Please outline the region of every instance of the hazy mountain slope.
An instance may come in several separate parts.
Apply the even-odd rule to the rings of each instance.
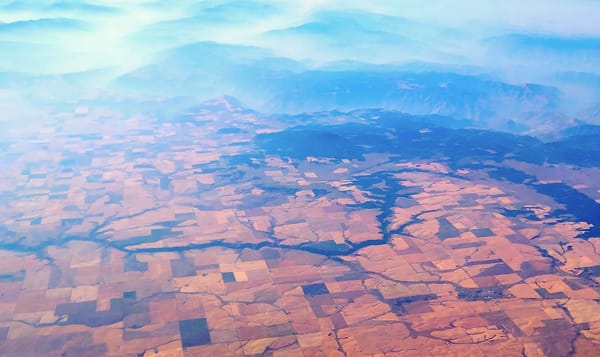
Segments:
[[[537,71],[592,71],[597,70],[598,60],[600,56],[600,38],[579,36],[575,37],[550,35],[522,34],[511,34],[490,38],[483,42],[487,49],[490,62],[499,63],[509,63],[513,66],[519,64],[533,67]]]
[[[439,114],[479,121],[485,125],[510,120],[523,122],[530,114],[557,110],[561,94],[554,88],[531,84],[521,85],[508,84],[482,75],[470,75],[440,72],[410,72],[394,70],[373,70],[368,67],[344,71],[322,70],[309,70],[299,63],[285,58],[273,57],[270,52],[256,47],[223,45],[212,43],[197,43],[164,52],[158,57],[157,62],[122,76],[115,81],[115,88],[133,91],[166,95],[194,95],[207,98],[227,94],[234,95],[255,109],[270,112],[299,113],[337,109],[380,108],[393,109],[416,114]]]
[[[465,37],[464,33],[456,30],[428,24],[400,17],[376,13],[351,11],[330,11],[318,12],[296,25],[284,28],[267,31],[261,36],[261,40],[269,46],[276,47],[286,43],[294,43],[294,47],[280,49],[286,54],[294,55],[298,52],[308,51],[319,53],[320,58],[339,59],[351,59],[382,63],[392,59],[399,60],[432,60],[443,58],[447,61],[464,62],[464,57],[456,48],[457,41]]]

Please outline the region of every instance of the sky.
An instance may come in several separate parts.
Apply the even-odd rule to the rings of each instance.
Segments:
[[[311,38],[292,44],[279,40],[269,32],[302,25],[324,11],[341,11],[356,10],[360,13],[384,14],[440,28],[439,41],[429,38],[425,39],[427,45],[452,46],[442,35],[450,30],[471,41],[463,41],[459,49],[468,55],[477,56],[477,46],[471,42],[494,34],[531,32],[564,36],[581,36],[600,37],[600,23],[597,19],[600,12],[600,0],[507,0],[503,1],[477,0],[446,1],[440,0],[404,0],[400,1],[378,0],[355,2],[333,0],[241,1],[198,1],[184,0],[172,1],[100,0],[92,2],[81,1],[17,0],[0,0],[0,46],[4,59],[0,61],[0,72],[58,73],[83,71],[97,68],[116,67],[123,72],[150,62],[153,55],[176,45],[209,40],[218,42],[257,45],[271,48],[279,55],[319,61],[351,59],[366,60],[341,49],[317,52],[314,47],[302,45],[311,42]],[[401,55],[385,54],[379,62],[403,61],[407,59]]]

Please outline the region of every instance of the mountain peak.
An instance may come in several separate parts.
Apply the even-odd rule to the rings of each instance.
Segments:
[[[239,111],[248,109],[246,105],[236,98],[232,96],[226,95],[222,95],[222,96],[206,101],[201,105],[207,107],[223,109],[229,111]]]

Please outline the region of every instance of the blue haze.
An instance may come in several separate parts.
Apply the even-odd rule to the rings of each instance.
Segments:
[[[589,0],[506,1],[492,6],[490,2],[431,0],[425,5],[417,0],[353,2],[333,1],[243,1],[219,0],[145,1],[141,0],[53,1],[0,0],[0,108],[4,112],[2,121],[14,121],[21,115],[35,113],[41,102],[59,107],[82,100],[116,98],[185,98],[191,103],[222,95],[233,95],[249,106],[261,111],[293,113],[373,107],[419,114],[440,114],[473,121],[475,126],[550,137],[565,129],[583,123],[599,124],[600,92],[600,2]]]

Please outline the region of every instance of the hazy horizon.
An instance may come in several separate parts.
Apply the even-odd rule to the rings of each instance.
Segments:
[[[354,46],[368,45],[374,50],[400,38],[420,42],[432,52],[452,52],[448,46],[461,45],[459,51],[470,50],[459,54],[466,64],[485,65],[481,41],[502,35],[518,34],[567,38],[600,38],[600,25],[594,15],[600,10],[600,2],[591,0],[561,1],[507,1],[490,6],[481,1],[431,1],[425,6],[419,1],[404,1],[393,4],[383,1],[371,1],[366,4],[348,4],[342,1],[182,1],[178,2],[154,1],[0,1],[0,42],[3,47],[13,46],[7,58],[0,63],[0,72],[59,73],[71,73],[111,67],[126,71],[152,62],[154,55],[168,49],[191,43],[205,41],[270,48],[275,55],[319,63],[342,60],[361,60],[373,63],[394,63],[417,59],[405,53],[402,46],[387,50],[382,58],[349,53],[353,48],[337,48],[327,53],[302,51],[301,43],[316,42],[311,36],[331,36],[330,31],[343,30],[345,26],[355,25],[356,33],[368,33],[381,42],[361,43],[362,38],[355,38]],[[31,50],[26,46],[37,46],[52,63],[10,63],[10,56],[19,56],[21,51]],[[295,28],[315,21],[322,23],[321,27],[314,26],[294,38],[299,41],[287,46],[269,34]],[[375,27],[360,27],[380,21],[398,21],[398,28],[388,28],[387,32]],[[342,24],[342,19],[353,19],[356,24]],[[430,54],[438,63],[445,63],[444,59]],[[345,34],[339,31],[335,40],[339,41]],[[427,60],[427,54],[423,53],[421,60]]]
[[[600,12],[600,1],[508,1],[491,5],[479,1],[429,1],[425,7],[420,1],[346,3],[342,1],[279,1],[267,0],[237,1],[72,1],[0,1],[0,108],[10,117],[34,117],[39,114],[39,102],[56,103],[111,96],[131,96],[145,98],[190,96],[191,103],[222,95],[234,95],[254,109],[269,112],[296,112],[334,109],[349,110],[359,107],[339,104],[334,98],[330,104],[273,107],[274,95],[295,83],[318,91],[326,81],[331,84],[330,94],[339,90],[354,91],[369,85],[365,78],[381,73],[420,73],[428,71],[473,76],[519,87],[532,83],[557,89],[560,97],[542,113],[531,107],[536,117],[556,117],[558,111],[574,119],[596,122],[588,113],[600,102],[600,73],[596,65],[600,52],[600,26],[594,15]],[[407,89],[406,84],[389,82],[391,87],[362,105],[403,111],[404,105],[390,104],[389,94],[394,88]],[[443,100],[432,113],[448,114]],[[427,113],[408,104],[406,112]],[[318,71],[320,84],[310,84],[317,75],[311,72]],[[255,93],[246,89],[257,86]],[[290,83],[283,85],[282,76]]]

